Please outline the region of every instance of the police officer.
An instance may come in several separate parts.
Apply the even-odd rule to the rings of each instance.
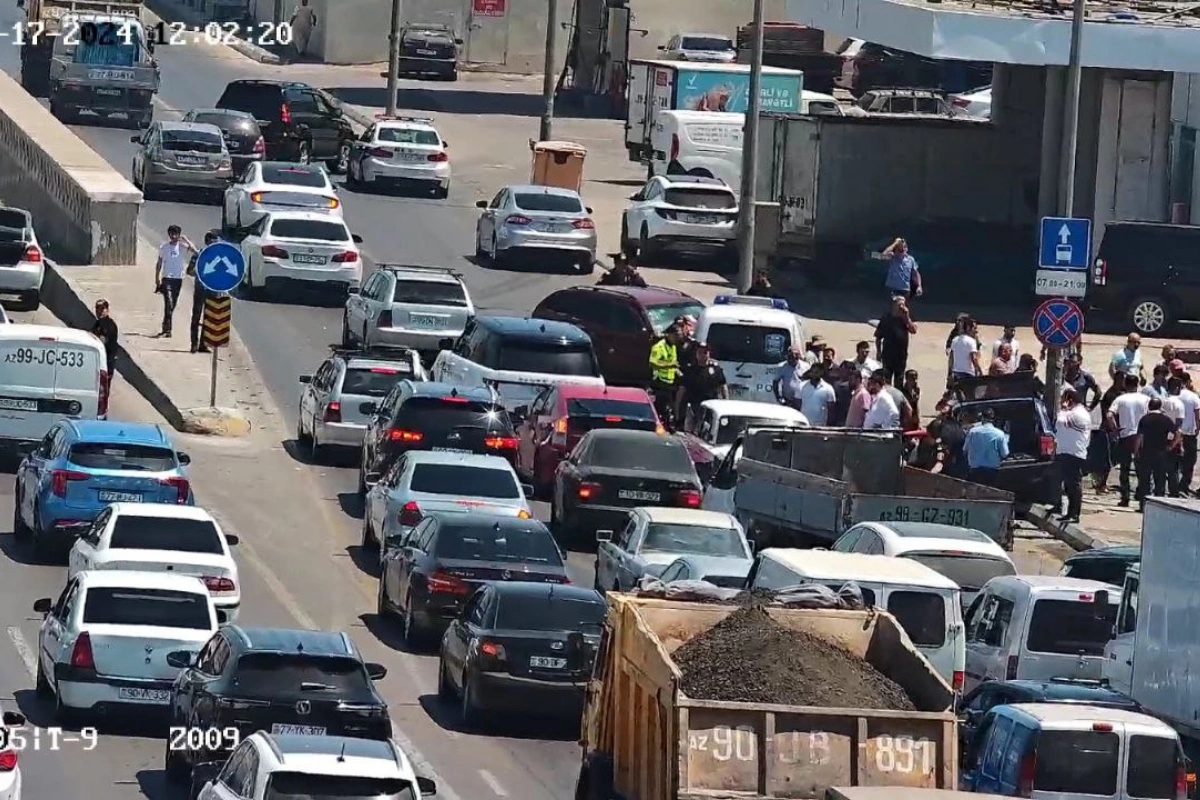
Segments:
[[[203,286],[198,278],[196,264],[199,252],[192,255],[187,272],[193,278],[192,287],[192,305],[189,328],[191,341],[190,352],[195,353],[205,353],[209,352],[202,339],[202,320],[205,301],[208,297],[216,295]],[[220,239],[215,231],[209,231],[204,238],[205,247],[215,243]]]
[[[654,394],[655,407],[664,426],[670,429],[674,429],[674,408],[676,397],[676,389],[680,374],[678,348],[683,336],[676,326],[672,325],[650,348],[649,361],[651,376],[651,388]]]

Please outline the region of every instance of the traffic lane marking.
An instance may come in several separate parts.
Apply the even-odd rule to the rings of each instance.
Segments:
[[[7,626],[7,634],[21,660],[30,679],[36,679],[37,659],[36,651],[32,648],[19,628],[15,626]]]

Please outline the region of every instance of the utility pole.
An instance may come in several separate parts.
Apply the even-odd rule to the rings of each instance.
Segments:
[[[752,30],[751,67],[749,80],[747,108],[744,126],[739,209],[739,263],[737,289],[739,294],[746,294],[751,287],[754,268],[755,246],[755,217],[759,130],[760,126],[761,84],[763,63],[764,9],[763,0],[754,0]]]
[[[389,41],[389,62],[386,89],[387,98],[386,107],[386,116],[397,116],[398,73],[400,50],[400,34],[402,15],[402,0],[391,0],[391,11]]]
[[[539,141],[547,141],[552,139],[555,93],[557,84],[556,49],[558,22],[558,0],[547,0],[546,35],[544,55],[543,94],[543,109],[539,130]]]
[[[1079,127],[1081,82],[1082,71],[1081,56],[1082,36],[1086,13],[1086,0],[1074,0],[1067,80],[1066,110],[1067,114],[1063,135],[1064,143],[1062,150],[1063,183],[1060,201],[1061,216],[1066,218],[1073,217],[1076,185],[1076,167]],[[1059,408],[1062,386],[1063,352],[1061,348],[1049,348],[1046,366],[1046,406],[1053,411]]]

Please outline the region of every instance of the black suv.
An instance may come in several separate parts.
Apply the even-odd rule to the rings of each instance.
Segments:
[[[165,770],[169,781],[186,783],[194,765],[224,759],[240,740],[259,730],[280,734],[334,735],[385,741],[391,737],[391,723],[386,704],[372,682],[387,675],[383,665],[365,663],[347,634],[336,632],[245,627],[229,624],[215,633],[198,654],[180,650],[167,655],[168,664],[181,669],[173,687],[169,705],[171,734],[166,741]],[[194,732],[211,732],[197,738]]]
[[[339,174],[345,172],[354,135],[351,125],[335,100],[326,93],[307,84],[297,82],[247,79],[229,82],[216,104],[217,108],[243,111],[253,115],[259,123],[265,143],[265,160],[307,163],[325,161],[330,170]]]
[[[1107,224],[1091,274],[1086,301],[1092,310],[1126,320],[1130,329],[1145,335],[1160,335],[1179,320],[1200,320],[1200,226],[1194,226],[1141,222],[1113,222]]]
[[[430,23],[417,23],[406,26],[401,33],[401,47],[398,71],[400,75],[432,75],[448,81],[457,81],[458,46],[462,44],[462,39],[456,38],[453,31],[445,25]]]
[[[360,461],[358,488],[359,496],[365,496],[368,487],[387,471],[399,455],[410,450],[455,450],[505,457],[515,467],[519,441],[510,417],[498,403],[492,389],[480,387],[462,388],[439,382],[403,380],[398,382],[380,403],[364,402],[359,409],[370,416],[364,436]]]

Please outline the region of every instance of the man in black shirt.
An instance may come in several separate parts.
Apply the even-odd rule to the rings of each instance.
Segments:
[[[909,338],[917,329],[911,318],[905,297],[898,296],[893,298],[890,312],[879,320],[875,333],[877,355],[893,386],[902,383],[906,369],[909,347]]]
[[[191,340],[190,350],[194,353],[198,352],[205,353],[209,352],[202,339],[202,324],[205,301],[209,296],[217,296],[205,288],[197,276],[196,263],[199,253],[195,252],[192,256],[186,273],[193,277],[192,287],[192,305],[189,328]],[[214,230],[205,234],[204,241],[206,247],[218,241],[218,236]]]
[[[700,417],[701,405],[705,400],[727,398],[726,378],[720,366],[710,358],[708,346],[699,342],[695,347],[693,367],[683,374],[684,397],[692,413],[693,426]]]
[[[118,348],[118,327],[110,315],[109,302],[105,299],[99,299],[95,305],[95,314],[96,320],[91,329],[91,333],[103,342],[106,354],[107,368],[110,382],[115,374],[114,369],[116,356]]]
[[[1170,452],[1181,447],[1181,436],[1176,422],[1162,411],[1162,399],[1155,397],[1149,400],[1148,411],[1138,424],[1136,439],[1134,445],[1138,483],[1135,496],[1139,503],[1139,510],[1144,510],[1145,498],[1149,495],[1152,483],[1154,496],[1163,497],[1169,481],[1172,496],[1178,496],[1177,480],[1170,468]]]

